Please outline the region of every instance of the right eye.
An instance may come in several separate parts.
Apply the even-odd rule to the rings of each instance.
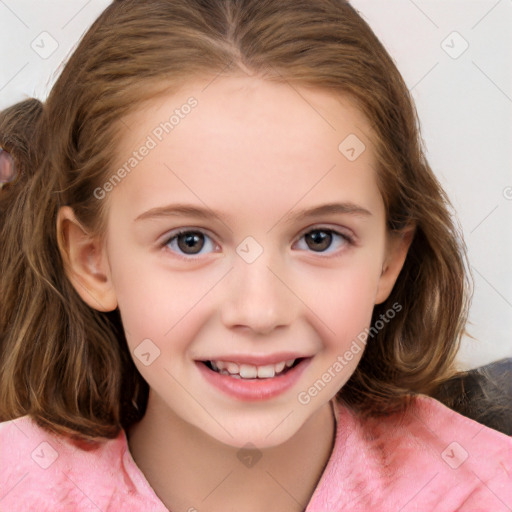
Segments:
[[[215,245],[210,237],[205,233],[199,230],[188,229],[186,230],[181,230],[171,235],[162,245],[168,247],[171,251],[176,252],[179,257],[184,257],[183,255],[193,256],[200,255],[203,248],[209,246],[213,250]],[[195,259],[193,258],[185,258],[186,259]],[[205,251],[209,253],[213,251]]]

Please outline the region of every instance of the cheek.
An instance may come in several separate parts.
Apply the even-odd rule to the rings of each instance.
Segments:
[[[200,308],[197,307],[202,297],[206,295],[211,287],[211,280],[192,272],[179,274],[165,269],[153,259],[139,253],[135,250],[127,251],[119,245],[111,253],[109,258],[112,270],[112,280],[116,293],[120,313],[128,345],[132,351],[145,339],[151,339],[163,354],[171,348],[178,353],[189,336],[183,331],[192,329],[191,319],[195,318]]]
[[[318,319],[316,323],[324,335],[324,339],[330,347],[341,349],[369,325],[375,302],[380,273],[379,262],[373,257],[365,257],[359,253],[357,260],[342,266],[334,273],[331,268],[328,272],[312,274],[308,280],[303,278],[299,281],[303,283],[302,293],[304,297],[308,297],[307,305]]]
[[[147,338],[156,339],[162,335],[162,330],[170,328],[172,319],[165,313],[173,308],[176,294],[169,293],[164,297],[165,284],[159,279],[155,279],[154,270],[144,259],[135,246],[130,246],[126,241],[127,237],[121,235],[121,230],[112,228],[108,243],[108,251],[112,282],[115,292],[127,340],[131,348]],[[154,322],[159,318],[159,323]]]
[[[312,387],[304,390],[298,397],[299,403],[306,405],[311,401],[315,403],[315,398],[324,388],[330,390],[330,396],[334,396],[345,384],[353,374],[363,354],[365,349],[374,306],[374,302],[378,280],[374,268],[366,266],[359,268],[352,266],[337,281],[328,287],[325,293],[319,295],[319,301],[317,306],[322,322],[316,322],[316,329],[322,335],[323,353],[318,365],[315,369]]]

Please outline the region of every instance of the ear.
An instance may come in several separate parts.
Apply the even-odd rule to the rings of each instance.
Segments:
[[[117,308],[117,300],[110,276],[110,269],[104,245],[99,238],[91,236],[76,218],[72,209],[68,205],[60,208],[57,217],[57,237],[59,249],[64,265],[64,269],[68,278],[79,295],[90,307],[99,311],[111,311]]]
[[[386,250],[386,254],[381,275],[379,279],[377,292],[375,300],[375,304],[379,304],[385,301],[389,296],[397,279],[405,261],[408,251],[413,239],[415,231],[415,227],[409,227],[398,233],[392,233],[387,235]]]

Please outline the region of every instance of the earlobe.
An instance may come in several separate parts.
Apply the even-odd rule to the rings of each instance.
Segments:
[[[89,306],[99,311],[111,311],[117,308],[117,300],[111,279],[108,261],[104,247],[98,237],[91,236],[76,218],[71,207],[65,206],[60,208],[57,217],[57,237],[59,249],[64,265],[64,269],[68,278],[79,295]]]
[[[392,234],[388,240],[387,254],[384,262],[375,300],[375,304],[381,304],[389,297],[396,281],[405,262],[408,252],[410,246],[414,237],[415,228],[411,227],[398,234]]]

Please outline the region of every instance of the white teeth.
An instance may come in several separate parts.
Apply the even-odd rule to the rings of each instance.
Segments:
[[[280,362],[274,366],[274,369],[275,373],[280,373],[285,367],[286,362]]]
[[[258,375],[258,370],[256,366],[243,364],[241,366],[240,364],[240,369],[239,373],[242,378],[256,378]]]
[[[262,366],[257,368],[257,374],[258,378],[270,378],[274,377],[276,372],[275,369],[274,365],[269,365],[265,366]]]
[[[230,374],[239,374],[239,368],[238,364],[231,362],[227,362],[226,364],[226,368]]]
[[[296,359],[289,359],[291,360],[284,361],[274,364],[258,366],[247,364],[238,364],[233,362],[223,361],[210,361],[213,370],[223,375],[229,375],[235,378],[252,379],[260,378],[261,379],[272,378],[281,373],[286,368],[292,367]]]

